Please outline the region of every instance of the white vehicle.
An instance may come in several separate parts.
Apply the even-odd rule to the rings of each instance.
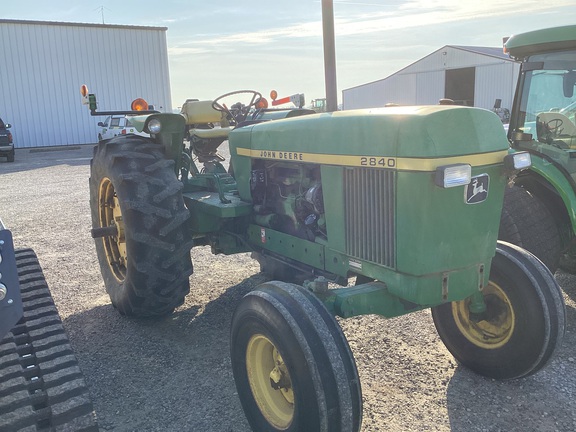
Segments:
[[[150,135],[143,132],[138,132],[136,128],[131,124],[129,116],[119,115],[113,115],[107,117],[104,122],[97,122],[100,129],[98,136],[98,141],[109,139],[119,135],[133,134],[148,137]]]

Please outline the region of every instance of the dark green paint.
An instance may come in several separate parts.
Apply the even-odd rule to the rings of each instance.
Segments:
[[[254,225],[250,225],[247,232],[249,242],[259,248],[267,250],[297,261],[307,264],[319,269],[324,269],[324,246],[280,232],[267,228]]]
[[[513,57],[519,59],[538,53],[547,52],[564,49],[573,48],[576,42],[576,25],[568,25],[559,27],[536,30],[511,36],[504,44],[505,49]]]

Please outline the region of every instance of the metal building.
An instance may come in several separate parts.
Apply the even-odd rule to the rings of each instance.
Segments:
[[[80,85],[87,84],[91,93],[97,95],[100,110],[129,109],[131,101],[141,96],[161,111],[171,111],[171,100],[166,37],[166,27],[151,27],[10,20],[1,19],[0,24],[0,48],[3,58],[0,64],[0,118],[11,124],[16,148],[82,144],[97,142],[97,123],[105,118],[90,116],[89,111],[80,101]]]
[[[384,79],[343,90],[343,108],[347,109],[379,107],[389,103],[404,105],[416,105],[437,104],[442,97],[452,99],[459,104],[489,109],[493,108],[497,99],[501,100],[501,108],[511,108],[520,65],[504,54],[502,48],[455,46],[447,45],[390,76]]]

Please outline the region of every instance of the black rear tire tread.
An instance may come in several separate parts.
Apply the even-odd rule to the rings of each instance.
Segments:
[[[558,267],[562,247],[559,232],[554,217],[542,202],[534,195],[524,188],[517,186],[506,188],[499,232],[499,239],[522,247],[535,255],[554,273]]]
[[[166,158],[160,146],[146,138],[137,136],[126,136],[100,142],[95,148],[91,166],[90,190],[93,227],[99,227],[98,202],[98,190],[101,178],[110,178],[119,199],[125,226],[128,263],[124,281],[119,282],[110,271],[102,239],[96,239],[96,248],[105,284],[113,304],[122,314],[145,317],[166,315],[182,304],[189,291],[189,277],[193,272],[190,254],[192,242],[187,230],[187,221],[190,216],[184,204],[181,191],[183,186],[174,173],[174,162]]]

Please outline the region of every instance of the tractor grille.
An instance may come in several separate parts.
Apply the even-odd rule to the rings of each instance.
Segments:
[[[396,182],[395,171],[379,169],[345,168],[344,181],[346,217],[346,246],[348,255],[364,260],[395,268],[396,261],[395,240],[395,201]]]

